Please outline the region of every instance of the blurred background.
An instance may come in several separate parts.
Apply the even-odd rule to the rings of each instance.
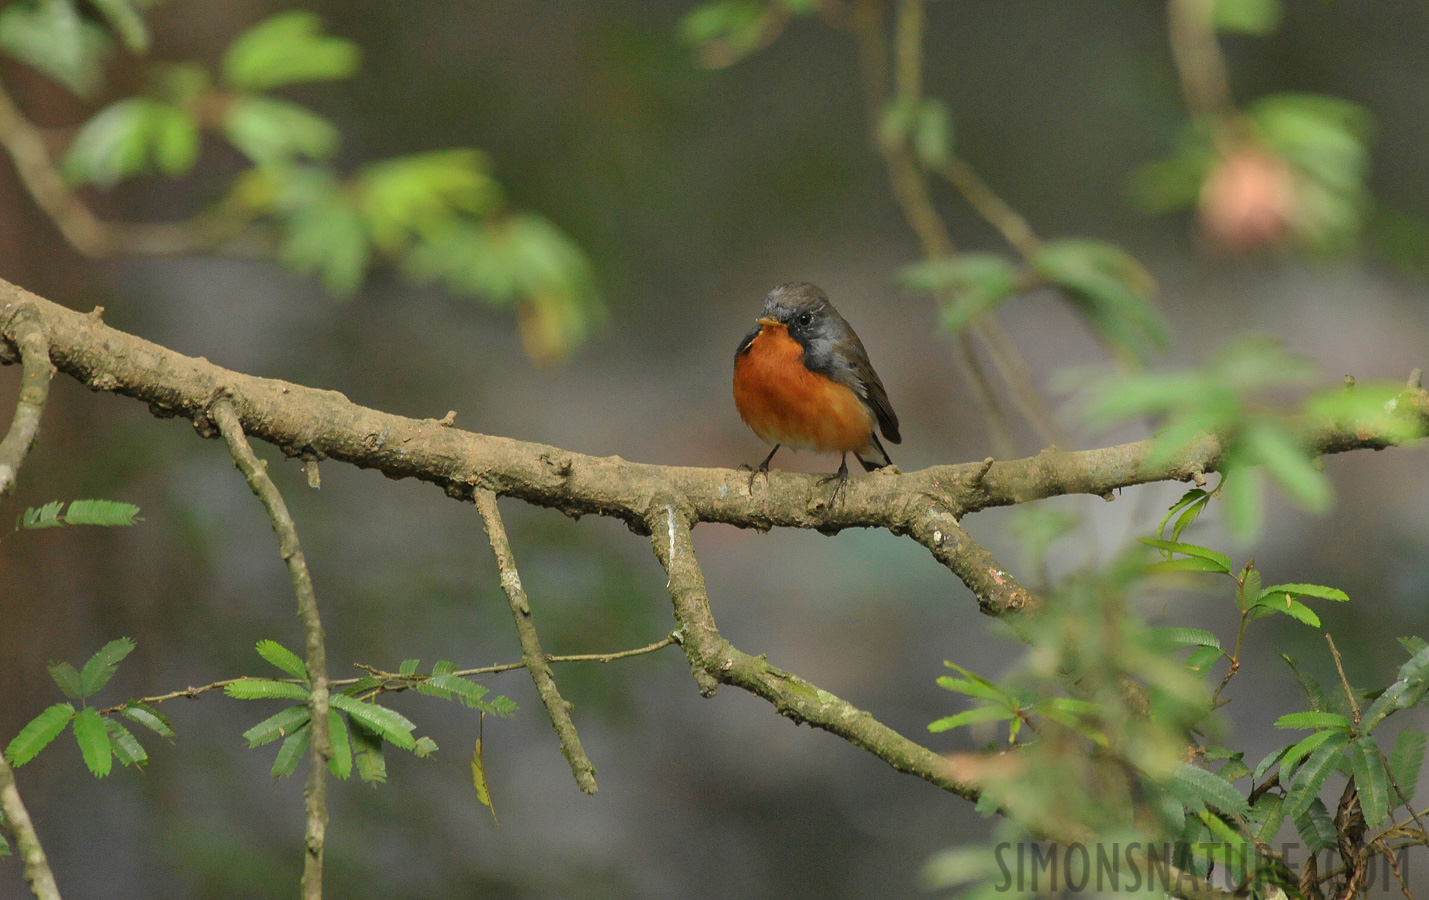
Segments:
[[[768,48],[727,69],[703,69],[679,32],[692,3],[432,0],[417,5],[353,0],[302,4],[363,49],[357,77],[291,92],[340,126],[339,169],[389,155],[460,146],[481,147],[515,205],[544,213],[588,253],[607,313],[564,363],[533,363],[511,312],[379,271],[345,301],[272,263],[219,257],[94,262],[74,252],[28,198],[8,164],[0,166],[0,276],[77,310],[103,305],[111,325],[236,370],[341,391],[355,402],[415,418],[456,413],[462,428],[658,464],[731,467],[768,452],[739,420],[729,394],[732,354],[772,285],[802,279],[822,286],[862,336],[904,426],[894,459],[905,470],[982,458],[995,452],[930,298],[900,289],[895,275],[921,252],[898,209],[866,121],[854,40],[814,19],[799,19]],[[989,832],[971,806],[730,688],[702,700],[677,649],[612,664],[569,664],[556,671],[600,780],[597,796],[579,793],[525,672],[485,682],[522,705],[515,717],[485,721],[485,761],[500,825],[475,801],[468,764],[478,717],[421,695],[391,699],[442,747],[432,760],[390,752],[388,784],[332,783],[327,876],[331,897],[713,898],[904,897],[920,894],[919,871],[931,853]],[[1429,359],[1429,310],[1423,278],[1370,252],[1312,259],[1275,251],[1237,255],[1209,249],[1187,215],[1150,218],[1126,200],[1129,173],[1168,150],[1185,118],[1160,3],[946,2],[929,5],[926,88],[950,106],[958,150],[1044,237],[1089,236],[1121,243],[1155,275],[1174,342],[1153,366],[1190,366],[1244,331],[1272,335],[1319,365],[1325,378],[1402,378]],[[139,504],[145,521],[133,528],[11,533],[0,542],[0,737],[59,699],[45,662],[83,659],[109,639],[128,634],[140,645],[101,700],[146,695],[267,669],[251,649],[263,637],[301,646],[290,587],[267,520],[218,442],[61,376],[9,512],[57,499],[100,496]],[[1022,653],[922,548],[884,533],[756,533],[703,524],[695,536],[723,634],[940,751],[971,747],[965,735],[928,736],[927,722],[965,707],[935,684],[945,659],[994,675]],[[152,764],[93,780],[68,737],[17,773],[66,898],[291,896],[300,870],[301,779],[270,779],[273,747],[247,751],[239,734],[274,708],[213,695],[165,704],[177,741],[146,740]],[[308,490],[299,463],[260,446],[297,520],[322,607],[334,676],[356,661],[393,669],[406,657],[483,666],[520,657],[478,514],[426,485],[324,464],[321,491]],[[1255,560],[1268,580],[1333,584],[1354,602],[1322,613],[1356,682],[1389,679],[1400,660],[1361,652],[1395,635],[1429,632],[1429,487],[1422,449],[1327,458],[1339,504],[1320,518],[1273,500],[1261,540],[1235,547],[1210,517],[1195,539]],[[1424,148],[1429,145],[1429,2],[1288,3],[1275,34],[1225,39],[1237,98],[1287,90],[1331,93],[1365,106],[1376,120],[1370,188],[1405,214],[1429,215]],[[597,652],[646,645],[673,628],[663,576],[646,542],[613,523],[504,502],[515,553],[549,653]],[[1144,436],[1145,432],[1085,433],[1054,387],[1067,368],[1109,369],[1107,353],[1062,302],[1037,294],[1008,305],[999,316],[1081,448]],[[1153,526],[1183,487],[1167,484],[1044,504],[1080,516],[1084,527],[1052,557],[1053,574],[1104,559]],[[1233,727],[1303,707],[1278,650],[1331,673],[1318,633],[1278,616],[1264,624],[1226,716]],[[155,59],[215,61],[236,34],[283,6],[256,0],[171,0],[152,11]],[[237,163],[209,147],[196,173],[177,182],[148,177],[85,198],[106,218],[182,219],[221,194]],[[10,60],[0,71],[30,116],[46,128],[73,128],[95,109]],[[1158,594],[1148,617],[1234,634],[1235,610],[1224,594]],[[961,249],[999,249],[998,238],[949,189],[934,194]],[[1021,564],[1010,512],[990,510],[965,524],[1016,572]],[[116,61],[104,98],[133,93],[140,65]],[[0,861],[0,898],[26,896],[18,861]],[[831,472],[833,459],[783,453],[781,467]],[[1275,745],[1269,732],[1242,734],[1250,760]],[[20,373],[0,371],[0,408],[11,408]],[[1035,454],[1041,441],[1019,426],[1016,453]],[[1429,862],[1411,856],[1411,878],[1429,881]]]

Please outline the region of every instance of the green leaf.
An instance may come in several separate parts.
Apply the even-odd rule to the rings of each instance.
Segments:
[[[1177,553],[1213,562],[1216,566],[1215,571],[1229,573],[1231,564],[1230,559],[1226,554],[1207,548],[1191,544],[1144,537],[1136,539],[1141,543],[1171,553]]]
[[[1390,787],[1379,748],[1371,735],[1363,734],[1351,743],[1346,751],[1367,826],[1374,829],[1380,828],[1388,818],[1390,806]]]
[[[716,0],[696,7],[686,14],[680,23],[681,37],[686,43],[701,46],[717,43],[727,46],[728,53],[715,60],[715,64],[726,65],[734,62],[756,49],[762,37],[765,6],[757,0]]]
[[[1184,647],[1193,646],[1220,649],[1221,645],[1218,637],[1211,632],[1200,629],[1184,627],[1162,627],[1150,629],[1146,632],[1146,638],[1153,647]]]
[[[329,770],[339,778],[345,780],[350,777],[353,765],[353,756],[349,732],[344,718],[335,710],[329,709],[329,741],[333,756],[328,761]]]
[[[345,712],[354,720],[359,722],[376,732],[401,749],[412,750],[416,744],[412,732],[415,726],[410,720],[393,710],[371,703],[362,702],[339,694],[331,697],[332,706]]]
[[[933,722],[928,727],[928,731],[936,733],[947,731],[960,726],[981,722],[1011,719],[1016,715],[1015,711],[1002,707],[987,706],[974,708],[952,716],[942,718]]]
[[[279,253],[283,263],[301,273],[318,273],[325,288],[337,297],[350,297],[361,286],[370,262],[370,249],[364,227],[358,212],[346,198],[335,191],[324,199],[295,210],[289,218]]]
[[[103,719],[94,708],[83,708],[76,713],[73,720],[75,737],[87,767],[94,776],[101,778],[107,776],[112,768],[112,756],[111,741]]]
[[[1256,35],[1265,35],[1273,32],[1280,23],[1281,9],[1279,0],[1215,0],[1214,23],[1216,30]]]
[[[1224,652],[1218,648],[1212,647],[1202,647],[1190,654],[1185,663],[1186,668],[1199,673],[1208,671],[1221,657],[1225,656]]]
[[[1244,611],[1255,605],[1256,601],[1262,597],[1262,577],[1258,570],[1252,568],[1245,571],[1237,586],[1236,596],[1237,608]]]
[[[1400,732],[1388,762],[1388,769],[1398,790],[1398,802],[1407,805],[1413,800],[1425,753],[1426,743],[1426,734],[1407,728]]]
[[[81,700],[85,696],[82,685],[82,680],[78,671],[68,662],[48,663],[48,671],[64,695],[75,700]]]
[[[367,676],[359,679],[352,684],[344,688],[341,693],[347,696],[356,696],[381,686],[383,682],[378,678]]]
[[[1305,841],[1308,849],[1313,853],[1320,853],[1337,849],[1338,843],[1338,833],[1333,820],[1323,802],[1317,797],[1311,801],[1306,810],[1293,816],[1297,830]]]
[[[503,718],[512,716],[520,707],[512,700],[505,696],[498,695],[487,704],[488,710]]]
[[[112,46],[103,28],[82,17],[72,0],[22,0],[10,3],[0,13],[0,49],[9,55],[36,68],[82,97],[90,97],[101,82],[101,63]]]
[[[939,325],[947,333],[956,335],[1015,294],[1017,273],[1012,263],[1003,256],[989,253],[964,253],[958,255],[920,262],[904,268],[899,278],[907,289],[950,294],[951,301],[941,310]]]
[[[986,846],[954,848],[937,852],[925,863],[921,875],[922,886],[928,891],[949,889],[991,878],[1000,871],[998,858],[993,848]]]
[[[1284,756],[1286,752],[1290,750],[1293,745],[1287,745],[1273,751],[1265,756],[1256,766],[1252,772],[1252,779],[1258,783],[1262,779],[1272,766]]]
[[[945,104],[935,98],[925,98],[920,106],[911,136],[911,142],[914,154],[923,165],[932,169],[946,165],[952,156],[953,138],[953,128],[950,114]]]
[[[1400,644],[1411,657],[1416,655],[1429,647],[1429,643],[1426,643],[1423,639],[1416,636],[1405,636],[1397,639]]]
[[[107,527],[135,525],[140,508],[128,503],[106,500],[86,499],[72,501],[64,516],[65,522],[70,525],[86,525]]]
[[[30,761],[65,729],[75,715],[75,708],[70,703],[59,703],[47,708],[24,726],[18,734],[10,741],[5,750],[5,757],[11,765],[18,767]]]
[[[1164,346],[1168,340],[1166,326],[1152,304],[1156,288],[1154,279],[1132,256],[1114,245],[1094,240],[1067,239],[1044,243],[1032,261],[1033,269],[1044,278],[1067,289],[1079,308],[1103,339],[1141,359],[1149,348]]]
[[[1280,760],[1280,767],[1282,775],[1282,782],[1288,782],[1291,774],[1299,762],[1335,736],[1347,738],[1346,733],[1341,730],[1328,730],[1316,732],[1302,739],[1285,750]]]
[[[275,779],[292,774],[295,770],[310,746],[311,734],[311,721],[306,721],[284,739],[271,770],[271,774]]]
[[[472,149],[454,149],[405,156],[367,166],[356,181],[357,207],[374,244],[390,254],[402,250],[417,238],[436,235],[461,216],[484,216],[494,211],[502,200],[500,185],[488,174],[489,163],[484,155]]]
[[[1329,728],[1340,729],[1348,731],[1352,726],[1350,720],[1345,716],[1335,713],[1316,711],[1309,711],[1283,715],[1274,723],[1276,728],[1289,729],[1312,729]]]
[[[80,688],[83,696],[88,696],[97,692],[105,686],[117,671],[118,664],[136,648],[136,643],[127,636],[109,642],[92,656],[85,664],[80,673]]]
[[[1282,653],[1281,657],[1291,669],[1298,683],[1314,711],[1328,711],[1329,707],[1324,690],[1314,676],[1301,670],[1293,659],[1287,654]]]
[[[1285,816],[1283,797],[1272,791],[1264,794],[1257,800],[1249,816],[1255,840],[1267,844],[1276,837]]]
[[[1343,602],[1350,600],[1344,592],[1337,589],[1318,585],[1293,583],[1274,585],[1266,588],[1260,592],[1258,599],[1263,602],[1267,602],[1273,598],[1279,597],[1283,600],[1286,593],[1292,597],[1308,597]]]
[[[1224,812],[1236,815],[1245,815],[1250,809],[1245,797],[1228,782],[1215,774],[1188,763],[1181,763],[1172,776],[1170,787],[1179,795],[1188,795]]]
[[[418,659],[408,659],[402,661],[399,667],[399,674],[403,676],[410,676],[416,673],[420,660]]]
[[[1341,758],[1341,752],[1348,740],[1348,735],[1338,731],[1322,732],[1328,736],[1306,759],[1296,772],[1287,795],[1292,816],[1302,816],[1318,796],[1319,791],[1330,774],[1335,770],[1337,761]]]
[[[1333,505],[1333,491],[1326,475],[1315,467],[1312,455],[1305,446],[1282,427],[1270,421],[1261,421],[1252,424],[1242,436],[1245,449],[1254,462],[1262,463],[1282,489],[1301,506],[1313,512],[1323,513]]]
[[[223,121],[224,134],[232,145],[259,166],[273,166],[292,162],[300,158],[322,160],[332,155],[339,145],[340,137],[336,128],[325,119],[296,104],[268,97],[245,96],[237,99],[229,107]]]
[[[462,222],[414,245],[403,261],[406,272],[419,282],[440,281],[456,292],[481,296],[494,305],[522,304],[522,338],[527,354],[537,359],[559,359],[584,338],[592,322],[603,313],[590,262],[572,240],[543,217],[523,213],[472,222]]]
[[[258,747],[290,734],[310,720],[310,712],[306,705],[288,707],[258,723],[246,731],[242,735],[250,748]]]
[[[1210,560],[1198,558],[1183,558],[1162,561],[1149,564],[1146,568],[1146,572],[1153,574],[1184,572],[1203,572],[1219,574],[1227,574],[1226,570],[1217,562]]]
[[[52,501],[38,508],[27,508],[21,515],[17,517],[16,530],[29,530],[53,527],[62,527],[64,523],[60,516],[64,505],[64,501]]]
[[[113,30],[118,34],[126,49],[133,53],[140,54],[147,52],[149,45],[149,35],[147,26],[138,9],[139,4],[131,0],[89,0],[93,5],[108,22]]]
[[[1160,539],[1168,522],[1179,511],[1188,511],[1204,504],[1209,498],[1209,493],[1199,488],[1192,488],[1168,508],[1167,512],[1159,522],[1155,533],[1157,538]],[[1179,540],[1179,531],[1173,535],[1172,540]],[[1183,525],[1181,530],[1185,530]]]
[[[1223,504],[1227,526],[1234,535],[1242,539],[1248,539],[1258,534],[1262,526],[1263,510],[1263,474],[1256,468],[1236,468],[1233,473],[1234,477],[1228,477],[1219,489]]]
[[[315,13],[291,9],[273,16],[252,27],[236,39],[225,54],[222,64],[223,79],[230,86],[241,89],[259,91],[294,83],[342,79],[352,76],[361,60],[358,47],[348,40],[323,34],[321,20]]]
[[[1216,773],[1218,777],[1227,782],[1233,782],[1243,777],[1252,774],[1250,769],[1240,758],[1234,758],[1227,761]]]
[[[1297,601],[1292,601],[1285,606],[1281,606],[1272,602],[1268,603],[1258,604],[1257,608],[1268,609],[1288,615],[1312,627],[1319,628],[1321,623],[1319,617],[1308,607]]]
[[[354,719],[351,723],[352,727],[351,737],[356,754],[356,762],[360,779],[367,783],[382,783],[386,781],[386,772],[384,750],[381,735],[369,729],[359,720]]]
[[[175,733],[166,717],[147,705],[139,702],[131,701],[118,711],[121,715],[147,728],[165,738],[173,738]]]
[[[416,739],[412,753],[419,758],[426,758],[437,752],[438,747],[434,740],[427,736],[423,736]]]
[[[453,674],[439,674],[431,677],[426,683],[430,686],[456,694],[468,708],[480,709],[480,702],[490,690],[486,686],[479,685]]]
[[[104,717],[103,723],[109,737],[113,753],[123,766],[142,766],[148,759],[146,752],[134,736],[118,720],[111,717]]]
[[[144,97],[134,97],[114,103],[99,112],[82,127],[69,149],[62,165],[66,177],[74,184],[90,183],[109,189],[122,179],[148,173],[155,169],[169,176],[181,175],[190,170],[197,158],[200,137],[197,124],[189,113],[172,104]],[[132,513],[128,521],[122,520],[121,509],[139,510],[127,504],[113,504],[114,510],[104,512],[119,520],[83,524],[133,525]],[[108,505],[111,501],[85,501]],[[82,524],[73,520],[71,509],[70,524]]]
[[[938,684],[945,689],[977,698],[1009,705],[1013,705],[1013,699],[1007,692],[984,677],[946,660],[944,666],[954,670],[964,677],[958,678],[943,676],[936,680]]]
[[[264,639],[257,642],[256,651],[264,660],[280,670],[300,680],[306,685],[310,684],[306,667],[302,660],[292,651],[277,642],[270,639]]]
[[[310,688],[289,682],[252,678],[243,678],[224,686],[225,694],[231,698],[248,700],[263,699],[285,699],[306,702],[310,694]]]

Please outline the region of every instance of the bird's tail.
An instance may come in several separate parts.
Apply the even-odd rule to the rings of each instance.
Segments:
[[[855,453],[856,457],[866,471],[871,472],[884,467],[894,465],[879,439],[876,433],[870,435],[870,445]],[[865,454],[873,458],[865,460]],[[876,455],[870,451],[876,451]]]

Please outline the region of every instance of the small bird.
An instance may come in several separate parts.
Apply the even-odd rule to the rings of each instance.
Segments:
[[[852,452],[867,471],[893,464],[875,432],[878,428],[891,443],[900,443],[898,418],[858,336],[820,288],[808,283],[787,283],[774,288],[767,296],[755,327],[742,340],[735,355],[733,393],[740,416],[759,438],[774,448],[753,473],[765,472],[780,447],[841,454],[840,469],[827,479],[839,481],[829,502],[832,506],[848,477],[846,454]]]

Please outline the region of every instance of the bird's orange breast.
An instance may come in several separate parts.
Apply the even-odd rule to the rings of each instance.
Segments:
[[[762,441],[804,450],[839,453],[865,451],[871,444],[873,417],[851,389],[803,366],[803,350],[782,325],[766,324],[748,347],[735,358],[733,396],[741,417]]]

